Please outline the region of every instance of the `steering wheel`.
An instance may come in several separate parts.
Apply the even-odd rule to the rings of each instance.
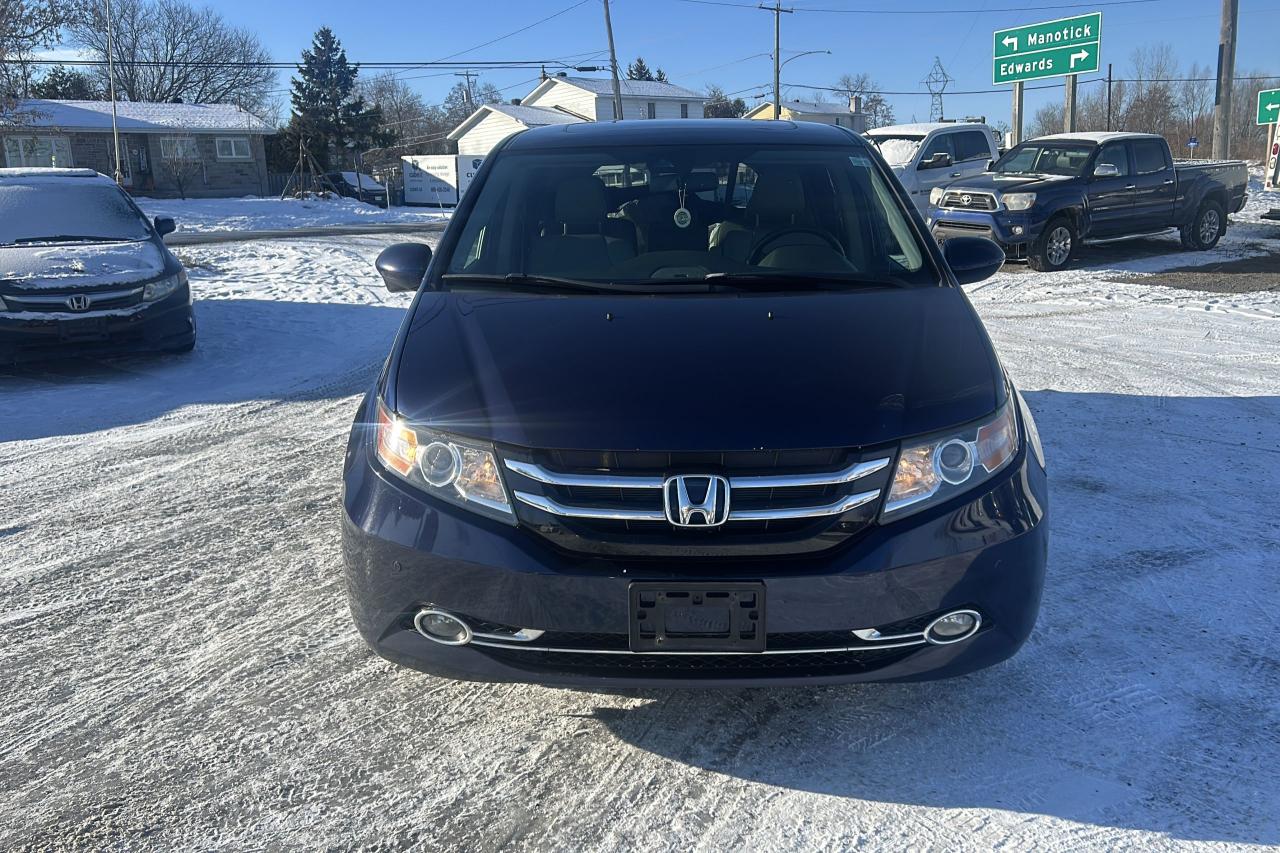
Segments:
[[[765,250],[774,242],[785,236],[796,234],[806,234],[818,237],[843,257],[844,249],[837,239],[827,231],[817,228],[805,226],[786,226],[768,232],[761,238],[755,241],[747,257],[747,263],[755,267],[768,254]]]

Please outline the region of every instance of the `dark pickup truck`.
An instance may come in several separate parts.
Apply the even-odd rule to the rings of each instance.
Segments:
[[[1239,211],[1246,202],[1247,168],[1243,161],[1175,161],[1163,137],[1137,133],[1073,133],[1032,139],[1008,151],[984,174],[932,192],[930,224],[934,237],[941,242],[956,236],[986,236],[1001,245],[1009,258],[1026,258],[1034,270],[1057,271],[1068,265],[1079,245],[1109,242],[1179,229],[1183,247],[1196,250],[1212,249],[1227,228],[1227,215]]]

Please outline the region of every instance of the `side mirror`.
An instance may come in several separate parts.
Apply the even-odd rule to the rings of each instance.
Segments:
[[[922,162],[919,167],[921,169],[931,169],[946,168],[952,166],[953,162],[950,154],[945,152],[937,152],[927,161]]]
[[[1005,262],[1005,253],[995,242],[983,237],[955,237],[946,240],[943,246],[943,255],[957,280],[961,285],[975,283],[988,279],[997,272]]]
[[[432,250],[426,245],[421,243],[407,242],[395,244],[383,250],[378,256],[375,262],[375,267],[383,279],[387,289],[392,292],[412,292],[417,290],[423,280],[432,257]]]
[[[985,171],[989,172],[993,171],[996,160],[994,159],[989,159],[986,164]]]
[[[153,220],[153,224],[156,231],[162,237],[176,230],[176,224],[174,219],[170,217],[157,217]]]
[[[1107,178],[1118,177],[1120,174],[1119,168],[1115,165],[1110,163],[1099,163],[1094,167],[1093,176],[1096,178]]]

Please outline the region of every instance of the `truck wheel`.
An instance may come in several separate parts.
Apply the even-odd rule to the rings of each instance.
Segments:
[[[1181,244],[1188,249],[1202,251],[1213,248],[1225,231],[1225,215],[1222,207],[1218,202],[1210,200],[1203,203],[1190,223],[1180,229]]]
[[[1068,265],[1075,251],[1077,240],[1074,228],[1070,219],[1065,216],[1057,216],[1048,223],[1028,255],[1029,266],[1036,271],[1051,272],[1062,270]]]

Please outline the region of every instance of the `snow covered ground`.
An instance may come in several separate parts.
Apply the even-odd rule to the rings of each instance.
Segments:
[[[180,232],[247,231],[358,224],[431,222],[447,219],[450,214],[433,208],[411,207],[393,207],[389,212],[383,208],[344,197],[295,199],[247,197],[223,199],[156,199],[143,197],[134,199],[148,216],[166,216],[174,218]]]
[[[1214,253],[1161,255],[1158,240],[1138,248],[1135,262],[1089,254],[1074,271],[1045,276],[1013,268],[970,290],[1005,362],[1036,412],[1052,470],[1052,547],[1042,616],[1029,645],[1007,665],[940,683],[751,691],[637,691],[620,695],[444,681],[387,665],[362,646],[347,615],[337,536],[340,456],[358,395],[372,382],[409,299],[380,289],[369,264],[388,237],[254,242],[182,249],[197,294],[201,339],[191,357],[138,358],[1,376],[0,531],[0,849],[134,847],[521,849],[1131,849],[1231,848],[1280,845],[1280,616],[1280,294],[1211,294],[1152,285],[1162,269],[1226,263],[1276,250],[1270,225],[1242,225]]]

